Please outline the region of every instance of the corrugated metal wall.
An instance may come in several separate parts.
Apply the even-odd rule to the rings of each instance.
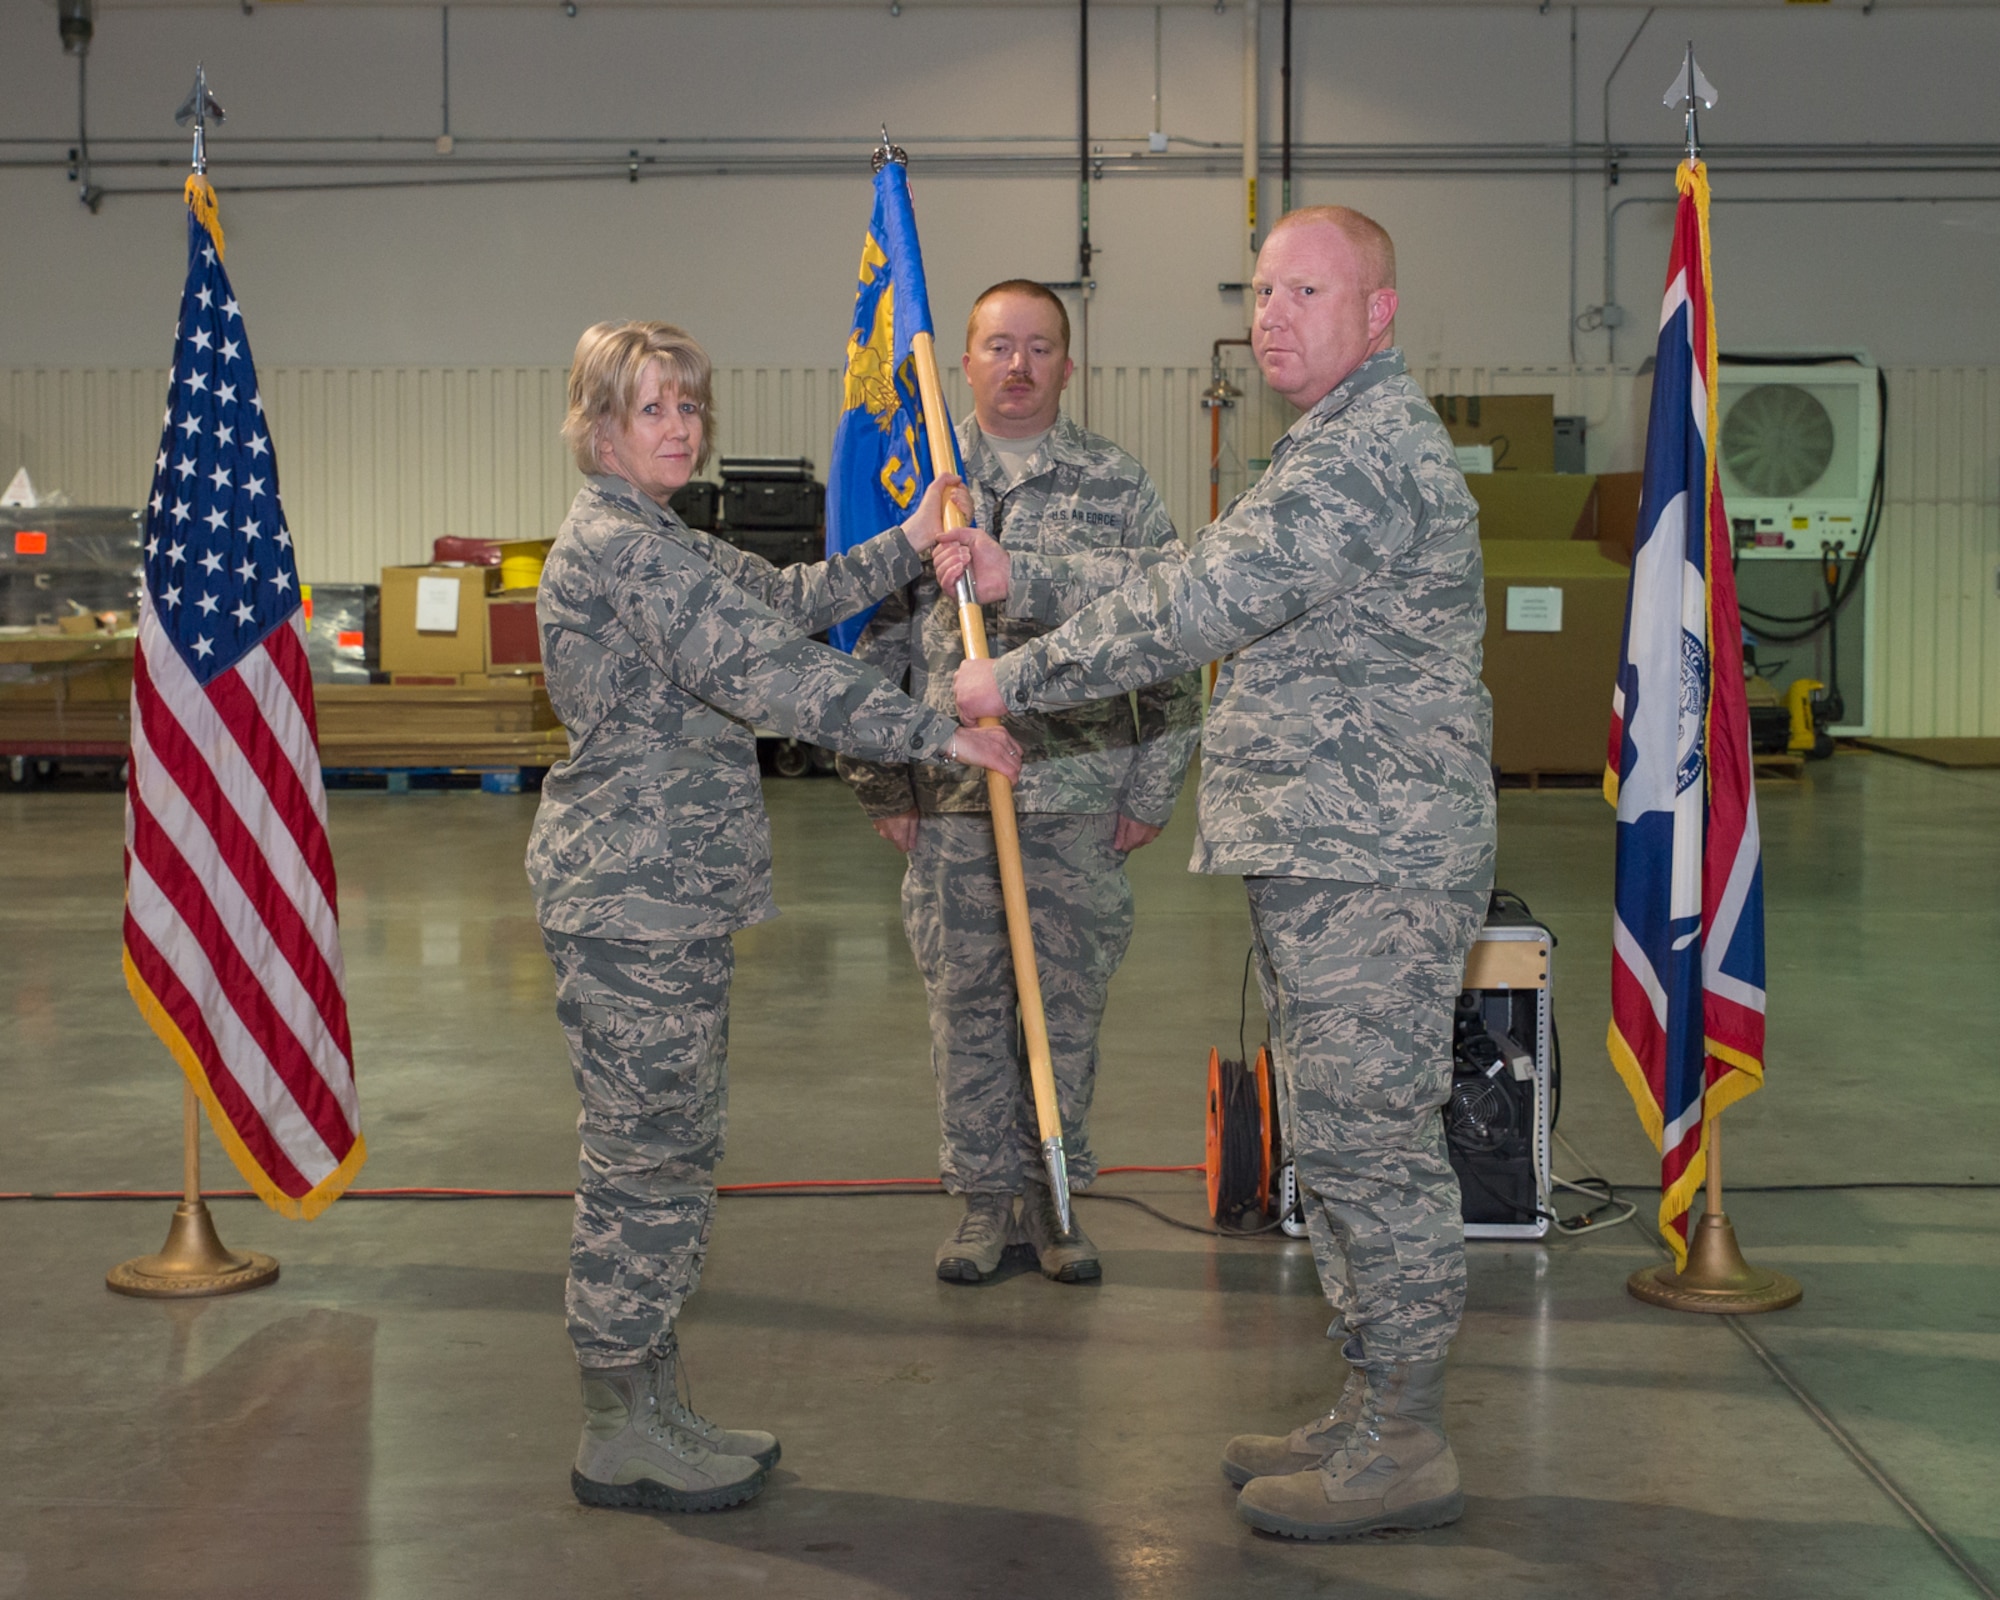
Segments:
[[[1878,672],[1875,685],[1886,733],[1908,737],[2000,736],[2000,368],[1891,369],[1885,518],[1878,542]]]
[[[266,371],[265,392],[287,510],[307,581],[370,580],[384,564],[421,561],[437,535],[546,538],[558,524],[578,482],[557,436],[564,400],[565,369],[553,368],[279,368]],[[1872,692],[1881,711],[1878,732],[1907,736],[2000,735],[2000,368],[1891,371],[1888,501],[1876,562],[1878,631]],[[40,488],[64,490],[75,503],[138,505],[149,482],[167,376],[165,370],[0,370],[0,481],[24,463]],[[1208,368],[1106,368],[1092,373],[1091,424],[1144,460],[1184,533],[1208,521],[1209,416],[1198,405]],[[727,453],[809,456],[824,470],[839,399],[839,370],[832,368],[719,368],[716,375],[718,444]],[[1644,388],[1626,370],[1432,367],[1418,373],[1427,393],[1554,392],[1558,411],[1592,418],[1594,465],[1636,466]],[[1246,364],[1229,370],[1243,397],[1224,415],[1221,496],[1226,503],[1293,416]],[[961,374],[947,366],[944,386],[956,414],[969,406]]]
[[[579,483],[557,435],[564,409],[566,370],[550,368],[275,368],[265,371],[263,391],[277,453],[283,499],[307,581],[367,581],[384,565],[420,561],[441,534],[518,539],[549,537],[559,523]],[[0,371],[0,463],[27,465],[38,487],[65,491],[75,503],[139,504],[148,488],[167,379],[165,370],[64,370]],[[1197,403],[1210,378],[1206,368],[1099,368],[1092,387],[1093,424],[1146,461],[1180,526],[1191,532],[1208,520],[1208,419]],[[716,441],[721,453],[810,457],[824,474],[842,389],[839,368],[738,368],[715,371]],[[1245,367],[1231,376],[1246,397],[1224,417],[1223,499],[1246,483],[1245,457],[1261,457],[1292,418]],[[942,373],[948,403],[961,416],[971,405],[961,372],[949,365]]]

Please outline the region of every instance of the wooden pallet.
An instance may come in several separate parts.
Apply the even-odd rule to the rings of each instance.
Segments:
[[[1499,773],[1498,786],[1503,789],[1514,790],[1526,789],[1532,792],[1589,790],[1600,788],[1603,781],[1603,773],[1552,772],[1538,771],[1505,772]]]
[[[11,631],[0,639],[0,747],[5,753],[44,756],[122,754],[130,742],[129,714],[134,640],[131,636],[71,635]]]
[[[1779,753],[1753,753],[1754,770],[1756,778],[1777,781],[1802,781],[1806,775],[1807,760],[1803,754],[1791,752]]]
[[[485,793],[507,795],[538,792],[545,767],[327,766],[323,768],[329,792],[374,787],[378,780],[383,793],[396,794],[449,789],[477,789]]]
[[[324,684],[317,686],[321,762],[325,768],[354,769],[545,768],[568,756],[567,737],[553,713],[545,688],[523,681],[481,687],[396,685]]]

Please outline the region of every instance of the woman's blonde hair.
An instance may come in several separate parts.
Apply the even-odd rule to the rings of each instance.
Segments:
[[[659,362],[665,386],[697,406],[703,436],[695,470],[700,471],[708,461],[714,433],[710,360],[697,342],[682,329],[660,321],[604,321],[587,328],[577,344],[568,384],[568,409],[561,431],[579,470],[588,476],[604,472],[597,453],[597,431],[602,422],[627,426],[636,410],[640,385],[648,365]]]

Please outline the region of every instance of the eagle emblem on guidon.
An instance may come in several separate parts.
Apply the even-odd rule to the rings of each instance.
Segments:
[[[892,416],[899,404],[891,367],[892,355],[890,306],[893,288],[881,296],[867,341],[863,340],[858,330],[850,333],[844,387],[845,409],[866,409],[886,433],[890,428]]]
[[[893,373],[893,311],[894,285],[890,284],[877,296],[866,340],[858,327],[850,332],[844,386],[844,409],[866,409],[886,434],[899,404]],[[861,285],[858,296],[875,283],[879,269],[888,263],[886,256],[871,234],[866,238],[860,267]]]
[[[893,434],[897,414],[904,409],[894,374],[894,283],[884,285],[876,299],[865,340],[858,327],[849,333],[844,381],[844,410],[865,410],[885,435]],[[915,465],[918,425],[913,419],[904,425],[904,443],[910,454],[907,461],[892,449],[878,476],[879,484],[899,508],[908,509],[921,485]],[[865,241],[861,265],[861,283],[857,298],[876,282],[878,271],[888,260],[871,234]]]

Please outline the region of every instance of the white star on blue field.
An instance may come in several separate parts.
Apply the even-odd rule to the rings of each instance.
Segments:
[[[205,684],[230,667],[299,605],[297,570],[279,498],[273,456],[241,312],[208,231],[190,214],[189,270],[181,303],[170,395],[146,519],[145,567],[157,619],[199,682]]]

